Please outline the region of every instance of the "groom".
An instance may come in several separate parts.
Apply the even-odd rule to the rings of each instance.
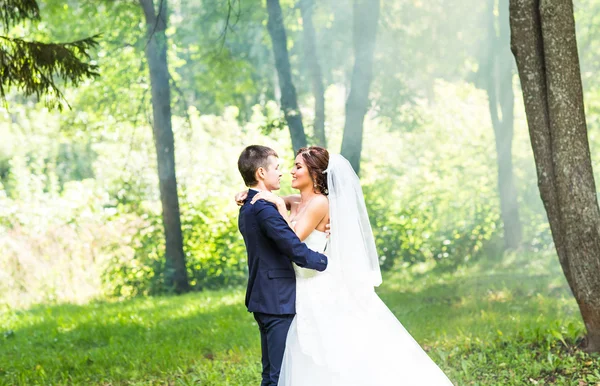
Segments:
[[[296,283],[292,261],[301,267],[323,271],[327,266],[327,257],[309,249],[302,243],[276,208],[274,204],[261,200],[251,205],[252,198],[258,191],[265,190],[270,191],[279,189],[282,173],[279,168],[279,160],[275,151],[265,146],[253,145],[244,149],[238,160],[238,168],[249,190],[247,198],[240,210],[238,225],[245,242],[248,258],[249,276],[245,303],[250,313],[252,311],[260,329],[262,356],[262,386],[277,386],[282,362],[287,334],[295,313]]]

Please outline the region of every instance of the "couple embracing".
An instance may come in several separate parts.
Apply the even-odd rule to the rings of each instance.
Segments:
[[[292,187],[300,191],[299,195],[280,197],[271,192],[279,190],[282,173],[277,153],[268,147],[253,145],[245,148],[238,160],[238,168],[249,190],[235,196],[240,207],[239,225],[248,253],[249,277],[245,303],[257,322],[260,330],[262,355],[262,386],[427,386],[452,385],[445,375],[421,348],[377,295],[374,290],[382,281],[375,244],[359,180],[348,161],[340,155],[330,155],[326,149],[319,147],[299,149],[292,171]]]

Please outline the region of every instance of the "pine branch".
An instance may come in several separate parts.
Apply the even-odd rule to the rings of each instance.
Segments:
[[[50,107],[62,108],[61,102],[65,98],[56,83],[58,78],[71,83],[76,86],[86,79],[98,76],[97,65],[86,63],[90,58],[88,50],[98,45],[98,35],[92,37],[68,43],[49,43],[31,42],[16,38],[11,38],[4,36],[0,36],[0,99],[5,99],[7,88],[15,86],[27,96],[35,94],[38,98],[43,95],[48,95],[47,102]]]
[[[0,19],[3,23],[4,30],[7,31],[13,25],[24,20],[39,20],[40,16],[39,12],[39,8],[36,0],[0,0]]]

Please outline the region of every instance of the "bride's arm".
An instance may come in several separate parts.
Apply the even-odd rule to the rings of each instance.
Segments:
[[[293,195],[283,196],[281,197],[283,200],[285,204],[287,210],[291,210],[291,205],[294,203],[299,203],[300,199],[300,195],[295,194],[297,195]],[[235,196],[235,200],[238,206],[242,206],[247,197],[248,193],[248,190],[238,192]]]
[[[328,213],[329,209],[329,203],[326,196],[319,195],[313,198],[306,208],[304,213],[296,224],[292,226],[283,198],[276,195],[270,192],[261,192],[253,197],[252,204],[258,200],[261,199],[274,203],[282,216],[288,223],[288,224],[294,231],[301,241],[304,241],[318,226]]]
[[[252,205],[258,200],[262,199],[269,202],[275,204],[278,211],[291,228],[294,229],[290,221],[289,214],[285,200],[283,197],[280,197],[275,194],[271,192],[265,191],[261,191],[254,196],[251,202]]]
[[[293,195],[283,196],[282,199],[284,200],[287,210],[291,210],[291,208],[292,204],[301,202],[300,201],[300,195],[298,194]]]

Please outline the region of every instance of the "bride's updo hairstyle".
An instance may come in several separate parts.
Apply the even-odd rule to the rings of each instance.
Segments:
[[[299,149],[296,155],[301,155],[311,177],[313,182],[314,192],[328,195],[327,174],[322,173],[327,169],[329,162],[329,153],[325,148],[317,146],[312,146]]]

